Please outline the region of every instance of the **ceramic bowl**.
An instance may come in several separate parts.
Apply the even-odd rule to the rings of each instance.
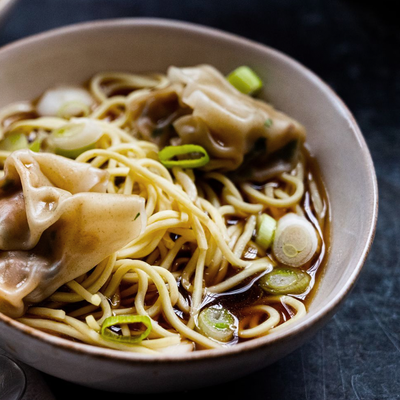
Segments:
[[[6,18],[9,14],[18,1],[19,0],[0,0],[0,24],[1,24],[6,21]]]
[[[23,325],[3,315],[0,316],[0,339],[5,350],[27,364],[54,376],[83,385],[105,390],[142,393],[192,389],[226,382],[261,369],[290,353],[312,337],[335,313],[353,287],[361,271],[374,237],[378,205],[378,194],[373,162],[362,134],[349,110],[333,91],[311,71],[279,51],[234,35],[201,26],[176,21],[153,19],[121,19],[84,23],[47,32],[7,45],[0,50],[0,107],[14,101],[33,99],[52,85],[63,83],[83,83],[98,71],[165,71],[169,65],[186,66],[209,62],[225,74],[245,63],[255,69],[266,84],[261,96],[269,100],[277,107],[303,123],[307,129],[309,146],[319,162],[323,178],[329,193],[332,213],[332,235],[327,266],[308,313],[300,322],[268,336],[220,350],[209,350],[180,355],[176,354],[151,357],[99,348],[62,339]]]

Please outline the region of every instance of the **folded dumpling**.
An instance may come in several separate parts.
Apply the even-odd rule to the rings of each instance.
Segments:
[[[305,128],[298,122],[264,101],[239,92],[217,69],[209,65],[200,65],[194,67],[180,68],[171,66],[166,73],[171,85],[164,88],[147,91],[133,99],[130,107],[139,137],[157,143],[161,148],[167,145],[198,144],[205,148],[210,156],[210,162],[202,169],[207,170],[218,170],[235,173],[235,178],[239,178],[244,172],[247,179],[250,174],[253,180],[262,181],[269,178],[271,174],[287,171],[293,168],[296,151],[305,140],[306,136]]]
[[[145,92],[135,98],[130,105],[130,111],[133,117],[135,126],[138,132],[138,138],[156,143],[161,148],[170,144],[170,141],[176,134],[173,128],[173,122],[181,116],[191,112],[190,108],[182,104],[180,100],[180,96],[182,89],[182,84],[170,85],[164,88],[154,90]]]
[[[242,93],[232,86],[224,76],[215,68],[209,65],[199,65],[201,66],[184,68],[170,67],[167,76],[175,84],[180,83],[184,85],[181,97],[181,102],[193,109],[190,119],[186,116],[176,120],[174,126],[184,143],[191,141],[187,134],[196,133],[195,129],[188,129],[188,125],[202,127],[203,123],[208,129],[208,134],[197,135],[196,139],[199,144],[203,146],[220,161],[213,164],[226,170],[235,170],[242,164],[246,155],[263,147],[264,151],[264,161],[271,155],[287,146],[291,147],[293,143],[301,143],[305,141],[306,135],[305,129],[301,124],[264,101]],[[208,170],[214,166],[211,162]]]
[[[132,196],[106,193],[108,178],[108,172],[57,155],[20,150],[13,153],[6,159],[4,169],[5,173],[0,182],[0,311],[13,317],[21,316],[28,305],[42,301],[64,284],[87,272],[108,256],[121,248],[139,235],[144,229],[146,222],[146,215],[144,209],[144,199],[138,196]]]
[[[184,68],[170,67],[168,71],[168,77],[172,82],[184,84],[181,101],[193,109],[192,115],[205,121],[215,138],[228,147],[232,146],[247,153],[258,138],[263,137],[268,138],[268,152],[273,153],[293,140],[305,140],[305,129],[299,122],[278,111],[266,102],[244,94],[235,89],[219,71],[210,65],[199,65],[201,66]]]

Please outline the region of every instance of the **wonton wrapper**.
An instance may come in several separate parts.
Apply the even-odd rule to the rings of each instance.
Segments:
[[[170,67],[168,71],[168,77],[172,82],[184,84],[181,101],[193,109],[193,117],[200,119],[207,125],[215,141],[221,145],[221,157],[223,151],[228,155],[227,149],[234,150],[239,156],[234,168],[238,167],[245,154],[251,151],[258,138],[267,138],[267,153],[271,154],[282,148],[293,141],[305,141],[306,135],[304,127],[298,122],[283,113],[278,111],[266,102],[256,99],[248,95],[243,94],[233,87],[221,73],[213,67],[208,65],[201,65],[197,67],[182,68]],[[175,124],[180,135],[180,125],[179,120]],[[270,126],[265,126],[266,120],[272,120]]]
[[[171,83],[168,87],[148,91],[133,99],[130,108],[140,137],[154,142],[162,148],[167,145],[196,144],[205,148],[210,156],[210,162],[201,169],[208,170],[235,171],[242,166],[245,172],[249,172],[249,164],[252,178],[259,181],[267,179],[273,174],[293,169],[295,151],[306,138],[305,129],[300,123],[279,111],[266,102],[238,92],[218,70],[209,65],[200,65],[195,67],[182,68],[172,67],[168,69],[167,75]],[[275,155],[279,150],[284,150],[276,158]],[[259,157],[255,161],[254,153]]]
[[[107,257],[128,243],[142,232],[146,223],[144,199],[138,196],[128,196],[117,194],[107,194],[108,172],[54,154],[34,153],[28,150],[21,150],[10,154],[5,163],[5,175],[0,181],[0,311],[15,318],[23,315],[27,306],[44,300],[64,284],[87,272]]]
[[[131,112],[134,118],[136,126],[140,134],[140,139],[154,142],[161,148],[168,145],[172,137],[176,134],[172,128],[172,125],[175,120],[185,114],[191,112],[190,108],[183,105],[180,100],[180,94],[182,90],[182,85],[178,84],[164,88],[146,92],[135,98],[131,105]]]

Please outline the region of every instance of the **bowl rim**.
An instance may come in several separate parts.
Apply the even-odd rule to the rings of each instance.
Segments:
[[[0,0],[0,18],[6,15],[6,13],[20,0]]]
[[[369,253],[375,236],[378,214],[378,187],[375,169],[370,152],[364,137],[352,113],[338,95],[318,76],[308,68],[293,58],[278,50],[267,45],[239,35],[196,23],[172,19],[148,17],[129,17],[79,22],[37,33],[4,45],[0,49],[0,58],[5,57],[7,53],[32,43],[38,43],[44,40],[66,35],[80,31],[135,26],[181,30],[187,32],[199,34],[204,37],[213,38],[240,45],[244,45],[262,53],[267,53],[294,67],[305,75],[330,97],[347,121],[360,146],[364,164],[368,171],[372,190],[371,196],[372,200],[369,206],[370,214],[370,220],[365,237],[366,238],[362,252],[349,278],[331,301],[307,319],[279,332],[232,346],[180,354],[163,353],[156,356],[132,352],[127,352],[75,342],[49,334],[26,325],[5,315],[0,312],[0,322],[34,339],[66,351],[93,357],[131,363],[144,362],[154,364],[198,360],[230,356],[243,352],[255,351],[260,348],[271,346],[278,342],[288,340],[292,337],[304,333],[315,324],[320,323],[328,315],[334,313],[354,287]]]

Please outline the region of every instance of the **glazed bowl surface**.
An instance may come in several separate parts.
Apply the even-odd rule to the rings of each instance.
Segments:
[[[322,278],[306,316],[299,322],[268,336],[227,348],[182,354],[166,354],[154,357],[111,350],[73,342],[28,327],[0,313],[0,345],[8,352],[27,364],[41,371],[69,381],[103,390],[137,393],[160,392],[187,390],[226,382],[253,372],[273,363],[298,348],[328,322],[351,291],[362,269],[374,237],[378,210],[378,192],[373,162],[362,134],[350,111],[326,83],[301,64],[276,50],[237,36],[198,25],[170,20],[137,18],[82,23],[42,33],[5,46],[0,51],[0,107],[12,102],[35,99],[49,87],[59,84],[81,84],[99,71],[143,72],[147,71],[164,72],[171,64],[180,67],[208,63],[226,73],[243,64],[251,66],[266,84],[260,96],[299,121],[306,127],[308,145],[319,164],[329,197],[332,217],[329,254]]]
[[[18,0],[0,0],[0,26],[6,21],[9,14],[16,4],[17,4]]]

